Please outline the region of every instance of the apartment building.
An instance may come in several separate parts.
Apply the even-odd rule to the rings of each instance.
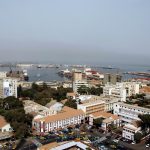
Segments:
[[[140,120],[138,117],[139,114],[150,114],[150,109],[141,107],[134,105],[127,104],[120,102],[116,104],[114,104],[114,114],[119,115],[121,118],[122,122],[126,123],[130,123],[135,120]]]
[[[36,132],[41,133],[45,133],[51,131],[57,130],[68,127],[69,126],[73,126],[77,124],[80,124],[85,118],[85,113],[81,110],[77,110],[66,106],[64,107],[63,107],[62,111],[61,111],[55,115],[49,116],[44,117],[36,119],[33,120],[33,128]]]
[[[0,98],[5,98],[9,96],[15,96],[17,99],[17,79],[15,78],[1,78],[0,81]]]
[[[104,96],[108,96],[109,95],[120,99],[120,101],[124,101],[125,103],[126,99],[126,90],[124,86],[122,84],[118,83],[114,85],[112,84],[106,84],[103,88],[103,94]]]

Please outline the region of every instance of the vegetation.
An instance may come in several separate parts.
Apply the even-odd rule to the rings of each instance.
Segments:
[[[143,136],[140,132],[138,132],[134,134],[134,140],[137,142],[135,143],[139,143],[141,140]]]
[[[24,110],[22,101],[18,101],[20,100],[14,97],[8,97],[4,99],[1,99],[0,102],[0,115],[4,116],[7,122],[9,122],[14,131],[15,135],[16,138],[20,138],[29,136],[30,134],[30,130],[32,125],[32,121],[33,117],[31,115],[25,114],[25,112]]]
[[[67,88],[59,87],[57,89],[51,88],[46,85],[46,83],[42,83],[44,84],[42,86],[36,85],[38,84],[33,83],[31,89],[22,90],[22,89],[20,86],[18,89],[18,96],[21,97],[27,98],[27,97],[31,99],[31,100],[34,99],[34,101],[42,105],[46,105],[51,99],[57,99],[55,100],[60,101],[66,98],[67,91],[68,92],[72,92],[72,89],[71,88]]]
[[[142,127],[143,129],[147,129],[150,128],[150,114],[140,114],[138,117],[141,119],[142,123]]]
[[[101,127],[101,126],[103,119],[104,118],[97,118],[99,119],[95,119],[94,118],[93,123],[96,127]]]
[[[99,86],[95,87],[90,87],[92,88],[87,87],[85,85],[81,86],[78,90],[78,93],[81,94],[85,94],[96,95],[100,96],[103,92],[103,88]]]
[[[65,106],[71,107],[72,108],[77,109],[77,105],[76,100],[67,100],[67,103],[66,101]]]

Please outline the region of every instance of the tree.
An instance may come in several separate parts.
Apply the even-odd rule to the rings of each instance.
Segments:
[[[97,118],[99,119],[95,119],[94,118],[93,123],[96,127],[101,127],[101,126],[103,119],[104,118]]]
[[[67,100],[67,103],[66,101],[65,106],[71,107],[72,108],[77,109],[77,105],[76,100]]]
[[[135,143],[139,143],[140,142],[142,138],[142,134],[139,132],[138,132],[134,134],[134,140],[137,142]]]
[[[88,94],[89,88],[87,86],[83,85],[78,88],[78,93],[81,94]]]
[[[18,98],[19,97],[21,97],[22,90],[22,86],[20,84],[17,89]]]
[[[140,114],[138,117],[141,119],[142,123],[142,125],[143,129],[150,128],[150,114]]]

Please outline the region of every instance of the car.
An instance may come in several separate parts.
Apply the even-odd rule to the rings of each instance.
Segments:
[[[146,148],[150,147],[150,144],[146,144],[145,146]]]
[[[120,141],[118,139],[114,139],[113,142],[118,143]]]
[[[130,144],[136,144],[136,142],[134,141]]]

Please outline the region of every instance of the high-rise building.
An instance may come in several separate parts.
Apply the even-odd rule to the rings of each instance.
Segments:
[[[0,81],[0,98],[5,98],[9,96],[15,96],[17,99],[17,79],[15,78],[1,78]]]
[[[82,72],[80,71],[74,71],[73,74],[73,81],[72,82],[73,86],[72,84],[73,90],[76,94],[77,93],[79,88],[82,86],[88,87],[88,85],[87,80],[82,78]]]
[[[104,78],[103,83],[106,84],[108,83],[115,84],[118,82],[121,82],[122,78],[123,77],[119,74],[115,74],[107,73],[104,75]]]

